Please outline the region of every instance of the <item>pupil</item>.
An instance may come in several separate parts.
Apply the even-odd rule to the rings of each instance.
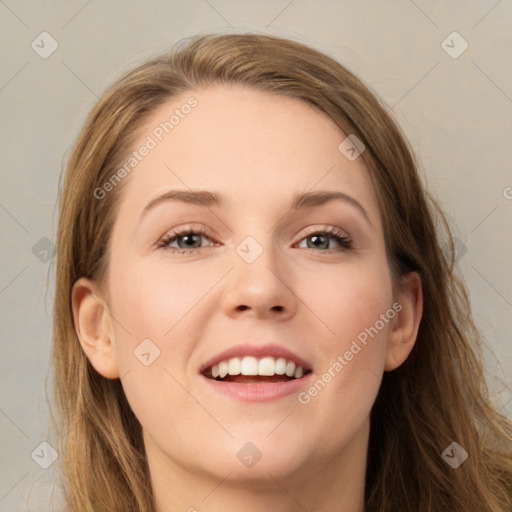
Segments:
[[[328,247],[328,239],[323,237],[323,236],[314,235],[310,237],[313,247],[329,248]],[[324,238],[324,241],[321,240],[321,238]],[[316,243],[316,242],[320,242],[321,243]],[[311,243],[309,246],[311,247]]]
[[[200,237],[197,236],[199,235],[191,234],[186,234],[188,235],[184,235],[180,238],[185,241],[185,245],[188,247],[200,247]],[[199,239],[199,245],[196,244],[198,243],[193,243],[198,241]],[[196,240],[194,240],[194,237],[196,237]]]

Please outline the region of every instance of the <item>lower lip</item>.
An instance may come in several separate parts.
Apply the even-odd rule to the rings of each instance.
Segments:
[[[254,383],[248,384],[217,381],[200,375],[200,377],[213,391],[238,400],[248,402],[267,402],[279,399],[300,391],[307,387],[314,373],[310,372],[301,378],[283,382],[265,383]]]

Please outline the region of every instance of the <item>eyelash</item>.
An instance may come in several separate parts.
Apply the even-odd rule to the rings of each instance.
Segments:
[[[182,229],[178,229],[171,232],[164,236],[158,244],[158,248],[163,248],[173,253],[178,253],[182,255],[188,255],[195,254],[200,248],[187,249],[183,249],[174,247],[170,247],[169,244],[173,242],[179,238],[186,235],[198,235],[210,238],[209,234],[203,229],[198,229],[184,228]],[[205,247],[201,247],[202,250]]]
[[[163,248],[173,253],[178,253],[182,255],[191,255],[206,247],[211,247],[211,245],[199,248],[185,249],[170,247],[169,244],[186,235],[199,235],[211,239],[205,229],[196,229],[184,228],[175,230],[164,236],[158,244],[158,248]],[[315,253],[321,252],[329,254],[333,252],[344,252],[352,249],[352,240],[337,228],[327,227],[321,230],[312,232],[300,239],[299,243],[308,238],[314,235],[327,236],[336,241],[340,247],[320,251],[312,248],[304,248]]]

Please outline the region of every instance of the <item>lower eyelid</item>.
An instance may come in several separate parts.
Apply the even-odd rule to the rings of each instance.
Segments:
[[[313,250],[317,252],[326,252],[332,250],[343,250],[343,249],[347,250],[351,246],[352,242],[349,237],[333,235],[334,234],[325,234],[321,236],[325,236],[332,240],[333,240],[339,244],[339,247],[329,248],[322,251],[318,251],[312,248],[304,247],[302,248]],[[315,234],[304,236],[296,245],[301,243]]]

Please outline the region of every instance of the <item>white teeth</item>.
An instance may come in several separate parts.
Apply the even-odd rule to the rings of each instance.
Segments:
[[[235,376],[240,375],[254,376],[259,375],[263,376],[286,375],[289,377],[298,379],[304,375],[304,370],[302,366],[297,366],[293,361],[289,361],[282,357],[276,358],[268,356],[259,359],[252,356],[246,356],[242,358],[237,357],[219,362],[218,364],[211,367],[211,374],[213,378],[219,377],[222,379],[229,375]]]
[[[253,376],[258,375],[258,361],[256,357],[249,356],[242,358],[241,365],[241,374],[244,375]]]
[[[275,373],[275,361],[273,357],[265,357],[261,359],[260,358],[258,369],[258,375],[269,376],[273,376]]]
[[[284,375],[286,370],[286,359],[285,359],[281,357],[276,360],[275,369],[275,374],[280,375]]]
[[[229,375],[231,375],[235,376],[240,374],[241,372],[241,359],[237,357],[229,360],[228,367],[228,371]]]
[[[288,377],[293,377],[295,372],[295,366],[296,366],[294,362],[288,361],[287,363],[285,372]]]
[[[219,369],[219,375],[222,379],[223,378],[228,374],[228,362],[224,361],[223,361],[218,364]]]

